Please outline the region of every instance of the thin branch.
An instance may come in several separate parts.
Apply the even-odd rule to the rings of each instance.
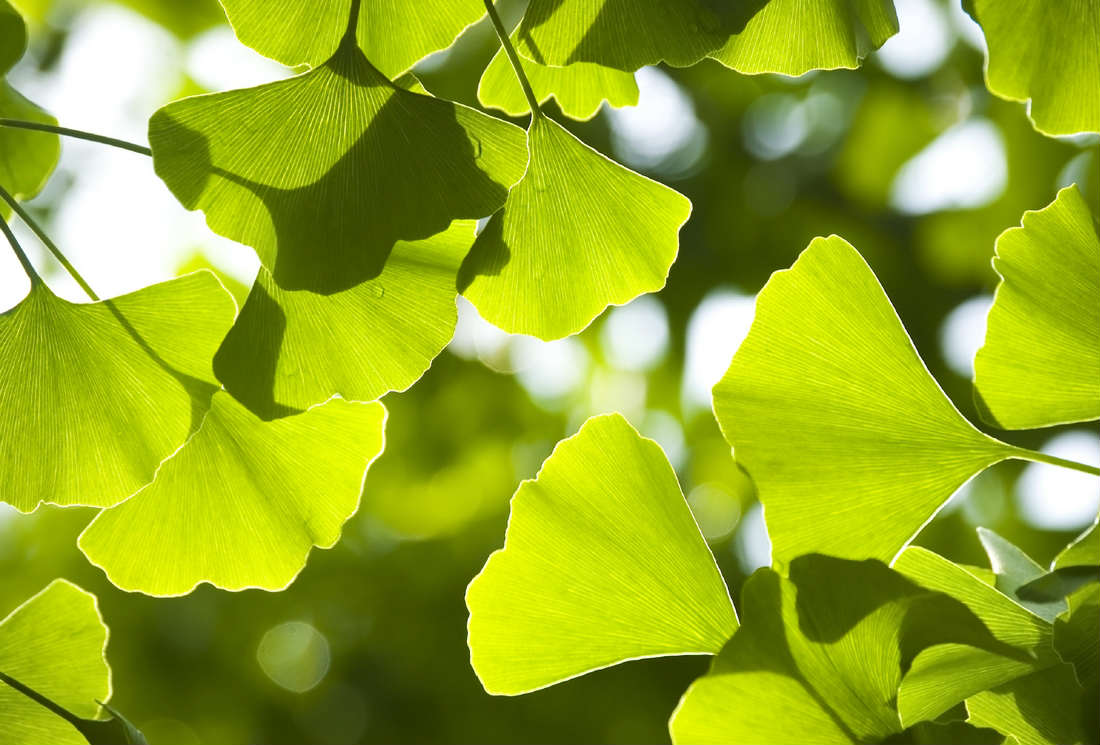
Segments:
[[[0,199],[8,203],[19,217],[31,230],[92,300],[97,302],[99,298],[89,285],[28,212],[10,193],[0,186]],[[21,253],[18,248],[16,253]],[[10,240],[14,239],[13,235]]]
[[[42,281],[15,236],[6,220],[0,215],[0,232],[2,232],[19,260],[25,272],[33,285]]]
[[[37,131],[52,133],[112,146],[147,156],[151,156],[152,152],[150,148],[123,140],[84,131],[36,122],[12,119],[0,118],[0,127],[16,128]]]
[[[523,90],[525,96],[531,109],[533,121],[543,115],[540,106],[522,66],[520,59],[511,42],[500,18],[491,0],[484,0],[484,3],[497,35]]]
[[[1016,447],[1014,449],[1016,454],[1015,458],[1052,465],[1069,469],[1096,476],[1100,476],[1100,468],[1070,460],[1065,459],[1028,449]]]

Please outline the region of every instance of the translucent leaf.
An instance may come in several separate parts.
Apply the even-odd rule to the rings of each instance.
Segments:
[[[0,671],[35,690],[79,717],[93,719],[100,713],[97,701],[107,701],[111,695],[110,671],[105,658],[108,630],[101,618],[95,596],[64,580],[55,580],[42,591],[22,604],[0,623]],[[71,724],[9,685],[0,682],[0,729],[4,742],[13,745],[86,745],[86,740]]]
[[[893,559],[961,484],[982,469],[1013,454],[1011,448],[979,432],[962,417],[928,372],[879,283],[860,255],[842,238],[815,239],[790,269],[775,273],[758,296],[754,321],[723,379],[714,388],[714,412],[738,462],[751,474],[763,504],[775,561],[781,564],[809,551],[850,558]]]
[[[1096,0],[1076,0],[1072,2],[1050,2],[1043,0],[970,0],[969,9],[983,29],[988,46],[985,80],[990,91],[1003,98],[1018,101],[1030,100],[1028,115],[1038,130],[1049,135],[1072,134],[1078,132],[1100,132],[1100,97],[1095,94],[1100,88],[1100,3]]]
[[[1088,692],[1095,692],[1100,684],[1100,586],[1093,584],[1076,592],[1069,597],[1067,610],[1054,623],[1053,639],[1055,650],[1064,661],[1073,665],[1078,680]],[[1091,700],[1098,700],[1095,693]]]
[[[0,126],[0,185],[18,199],[29,199],[40,191],[56,165],[60,154],[60,144],[58,135]],[[56,125],[57,120],[25,98],[7,83],[4,77],[26,51],[27,35],[23,19],[7,0],[0,0],[0,119],[14,119]],[[10,205],[0,200],[0,219],[11,215]]]
[[[978,532],[979,538],[987,554],[996,577],[995,582],[996,589],[1013,599],[1037,615],[1052,623],[1057,616],[1066,610],[1066,602],[1060,597],[1049,599],[1034,599],[1020,593],[1021,588],[1031,582],[1048,574],[1047,570],[1042,567],[1017,547],[992,531],[979,527]]]
[[[185,207],[205,211],[208,224],[217,233],[252,246],[281,288],[332,294],[379,276],[396,241],[420,240],[445,230],[454,219],[487,217],[503,204],[509,187],[522,176],[526,160],[524,133],[519,128],[464,106],[399,89],[378,72],[354,46],[344,45],[326,64],[297,77],[253,88],[182,99],[158,111],[149,122],[155,169]]]
[[[281,289],[262,267],[239,317],[215,356],[214,370],[231,394],[265,419],[303,409],[338,394],[349,400],[373,401],[391,390],[403,390],[416,381],[451,339],[456,323],[456,275],[474,239],[473,222],[456,222],[446,231],[425,240],[397,243],[380,275],[348,290],[327,295]]]
[[[893,703],[904,667],[925,645],[950,640],[995,644],[980,622],[964,607],[943,595],[927,592],[876,561],[857,562],[809,554],[792,560],[788,580],[768,568],[757,571],[745,584],[742,596],[742,626],[716,659],[709,673],[691,684],[669,724],[674,743],[850,743],[879,742],[903,729]]]
[[[220,0],[239,40],[264,55],[289,66],[307,64],[312,67],[320,66],[334,54],[344,36],[353,12],[357,12],[356,41],[387,78],[395,78],[428,54],[449,46],[462,31],[486,14],[482,0],[446,0],[442,2],[410,2],[406,0],[327,0],[323,2],[301,2],[297,0]]]
[[[1100,418],[1100,296],[1100,242],[1090,210],[1075,185],[1061,190],[1056,200],[1044,209],[1023,214],[1022,227],[1008,229],[997,240],[994,267],[1002,279],[988,316],[986,338],[975,359],[975,387],[983,408],[991,421],[1006,429],[1025,429]]]
[[[530,164],[522,180],[513,188],[503,209],[493,216],[479,235],[459,274],[459,287],[485,319],[507,331],[554,339],[581,331],[610,304],[624,304],[638,295],[662,288],[678,250],[678,232],[691,213],[689,199],[614,162],[584,144],[559,125],[544,117],[535,117],[529,132]]]
[[[467,590],[466,601],[470,610],[469,639],[473,667],[486,690],[499,695],[523,693],[627,660],[663,655],[716,653],[737,628],[737,619],[721,574],[692,516],[667,459],[655,442],[641,437],[620,414],[592,417],[574,436],[559,443],[534,480],[523,482],[514,496],[504,549],[495,552]]]
[[[261,421],[226,393],[219,391],[200,429],[179,452],[162,466],[153,483],[126,502],[97,516],[78,539],[80,548],[118,587],[160,596],[185,595],[202,581],[230,591],[253,587],[275,591],[289,585],[304,566],[312,546],[327,548],[337,543],[343,524],[357,509],[367,468],[382,451],[385,410],[380,403],[360,404],[335,399],[299,415],[267,422]]]
[[[1093,567],[1100,566],[1100,529],[1098,529],[1098,522],[1094,523],[1056,556],[1051,565],[1052,570],[1081,566]]]
[[[589,63],[577,63],[562,67],[549,67],[521,57],[521,63],[537,99],[541,104],[554,97],[563,114],[574,119],[587,120],[596,115],[603,100],[615,107],[637,105],[639,92],[633,73]],[[479,82],[478,101],[487,108],[496,108],[512,116],[519,116],[529,113],[530,109],[524,93],[504,51],[500,48],[485,70]],[[520,39],[513,33],[513,44],[517,44]]]
[[[1095,741],[1095,736],[1088,733],[1085,724],[1088,706],[1095,709],[1096,701],[1083,700],[1083,693],[1074,676],[1072,665],[1058,664],[990,690],[979,693],[967,699],[968,721],[975,726],[991,728],[1013,739],[1020,745],[1060,745]]]
[[[202,271],[110,300],[78,305],[56,297],[46,286],[36,281],[24,301],[0,316],[0,443],[0,483],[5,484],[3,499],[22,511],[32,511],[41,503],[102,506],[114,505],[151,481],[158,464],[175,451],[198,426],[216,387],[210,360],[234,318],[234,301],[211,273]]]

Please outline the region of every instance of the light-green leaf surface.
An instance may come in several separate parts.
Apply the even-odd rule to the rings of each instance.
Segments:
[[[397,243],[380,275],[351,289],[329,295],[281,289],[262,267],[237,320],[214,359],[214,370],[229,392],[259,415],[269,419],[288,410],[301,410],[338,394],[347,400],[372,401],[392,390],[402,390],[413,384],[452,338],[456,322],[456,278],[460,264],[474,240],[474,223],[460,220],[444,232],[423,240]]]
[[[737,618],[722,577],[686,503],[670,464],[657,444],[640,436],[620,414],[590,418],[576,435],[559,443],[534,480],[525,481],[514,495],[504,548],[494,553],[468,589],[470,660],[487,692],[508,695],[526,692],[627,660],[664,655],[717,653],[737,628]]]
[[[56,165],[60,154],[60,144],[58,135],[19,129],[0,127],[0,185],[18,199],[29,199],[40,191]],[[24,54],[27,44],[26,26],[22,18],[7,0],[0,0],[0,118],[30,121],[44,124],[57,125],[55,119],[23,96],[6,82],[5,76]],[[0,217],[6,218],[11,214],[10,205],[0,200]]]
[[[98,701],[106,702],[111,697],[111,675],[105,657],[108,630],[100,617],[96,597],[65,580],[56,580],[17,608],[0,623],[0,671],[48,698],[79,717],[90,719],[99,715]],[[0,682],[0,733],[4,742],[10,745],[87,745],[86,740],[71,724],[21,693]]]
[[[534,117],[529,133],[530,163],[522,180],[512,189],[503,209],[492,217],[478,237],[459,274],[459,287],[485,319],[509,332],[528,334],[549,340],[580,332],[610,304],[623,304],[641,294],[661,289],[679,249],[678,232],[691,213],[691,201],[673,190],[625,168],[585,145],[561,126],[544,117]]]
[[[842,238],[815,239],[790,269],[775,273],[758,296],[753,324],[724,377],[714,388],[714,412],[736,458],[754,480],[764,509],[775,560],[779,566],[802,554],[815,552],[848,558],[876,558],[889,563],[958,488],[975,473],[1013,454],[1012,448],[979,432],[963,418],[928,372],[877,279],[859,253]]]
[[[982,26],[988,46],[987,64],[985,75],[988,88],[999,97],[1017,101],[1030,100],[1029,116],[1038,130],[1049,135],[1061,135],[1082,132],[1100,132],[1100,14],[1100,0],[970,0],[971,12]]]
[[[1061,190],[1055,201],[1044,209],[1025,213],[1020,227],[1008,229],[997,238],[994,267],[1001,278],[988,316],[985,342],[975,357],[975,387],[984,409],[993,422],[1006,429],[1026,429],[1100,418],[1100,240],[1092,212],[1075,185]]]
[[[372,66],[356,47],[345,44],[323,65],[297,77],[253,88],[188,98],[170,104],[151,117],[149,134],[156,171],[186,208],[203,210],[213,231],[253,247],[281,288],[333,294],[379,276],[397,240],[422,240],[445,230],[454,220],[486,217],[503,205],[510,186],[522,177],[527,157],[523,130],[464,106],[397,88]]]
[[[352,12],[357,6],[356,41],[378,68],[390,79],[395,78],[429,53],[448,47],[462,31],[486,14],[482,0],[447,0],[440,2],[410,2],[406,0],[326,0],[322,2],[301,2],[297,0],[220,0],[239,40],[264,55],[290,66],[306,64],[312,67],[320,66],[334,54],[349,24]]]
[[[357,510],[367,468],[382,451],[385,408],[379,403],[354,403],[335,399],[297,415],[271,421],[261,421],[225,392],[218,392],[200,429],[179,452],[162,466],[154,482],[125,503],[101,513],[81,534],[78,545],[90,561],[104,570],[111,582],[124,589],[159,596],[185,595],[203,581],[230,591],[248,588],[279,590],[289,585],[301,570],[313,546],[328,548],[337,542],[344,522]]]
[[[111,506],[150,482],[159,463],[174,452],[198,426],[216,386],[210,360],[233,320],[235,303],[211,272],[201,271],[109,300],[85,304],[70,303],[54,295],[43,283],[35,281],[26,299],[0,317],[0,441],[7,443],[0,451],[0,497],[20,511],[33,511],[40,504]]]

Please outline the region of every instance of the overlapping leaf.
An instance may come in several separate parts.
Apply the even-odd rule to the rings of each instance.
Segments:
[[[315,67],[322,65],[335,53],[349,25],[349,18],[358,17],[354,24],[356,41],[387,78],[395,78],[429,53],[448,47],[462,31],[486,14],[482,0],[450,0],[428,3],[399,0],[327,0],[323,2],[300,2],[296,0],[220,0],[240,41],[264,55],[290,66],[305,64]]]
[[[891,561],[957,488],[977,472],[1014,454],[1013,449],[981,433],[963,418],[929,374],[878,281],[860,255],[841,238],[815,239],[790,269],[775,273],[758,296],[754,322],[724,378],[713,388],[716,417],[739,462],[752,476],[764,507],[775,561],[781,564],[807,552]]]
[[[445,230],[454,219],[487,217],[503,204],[509,187],[521,177],[527,159],[521,129],[463,106],[396,88],[346,39],[333,57],[320,67],[294,78],[257,87],[180,100],[158,111],[149,122],[155,169],[186,208],[203,210],[213,231],[254,247],[277,283],[284,289],[334,293],[379,276],[396,241],[420,240]]]
[[[988,46],[986,80],[989,90],[1003,98],[1019,101],[1030,100],[1029,115],[1037,129],[1049,135],[1060,135],[1081,132],[1100,132],[1100,98],[1095,94],[1100,88],[1100,0],[1073,0],[1069,2],[1047,2],[1043,0],[969,0],[965,4],[983,29]]]
[[[126,502],[97,516],[80,537],[79,548],[121,588],[161,596],[187,594],[202,581],[230,591],[253,587],[277,591],[290,584],[303,567],[312,546],[331,547],[338,540],[343,523],[357,510],[367,468],[382,451],[385,410],[380,403],[359,404],[336,399],[297,415],[266,422],[259,419],[225,392],[218,392],[200,429],[180,452],[162,466],[154,482]]]
[[[373,401],[389,391],[404,389],[417,380],[452,337],[456,321],[456,275],[475,235],[472,222],[455,222],[448,230],[425,240],[397,243],[380,275],[351,289],[329,295],[281,289],[262,268],[238,318],[215,357],[214,370],[227,389],[254,412],[268,419],[290,410],[301,410],[338,394],[349,400]]]
[[[200,422],[216,387],[210,360],[234,318],[234,302],[211,273],[199,272],[110,300],[78,305],[58,298],[41,282],[35,281],[27,298],[0,318],[0,440],[6,444],[0,451],[0,498],[22,511],[32,511],[41,503],[104,506],[115,504],[151,481],[158,464],[180,446]]]
[[[576,435],[560,443],[534,480],[524,482],[515,494],[504,548],[494,553],[467,590],[471,663],[487,691],[499,694],[522,693],[630,659],[662,655],[716,653],[738,626],[725,583],[682,495],[672,468],[655,442],[643,438],[618,414],[591,418]]]
[[[580,331],[610,304],[623,304],[641,294],[661,289],[678,251],[678,231],[689,216],[692,204],[682,195],[621,166],[585,145],[555,122],[536,115],[529,130],[530,163],[522,181],[513,188],[503,209],[492,217],[478,237],[460,272],[459,287],[485,319],[508,331],[552,340]]]
[[[57,135],[11,128],[0,127],[0,185],[17,198],[24,199],[32,197],[38,193],[55,167],[60,154],[60,143]],[[7,0],[0,0],[0,119],[14,119],[56,125],[54,118],[24,97],[8,84],[4,78],[26,50],[27,40],[26,27],[22,18]],[[0,200],[0,219],[10,216],[10,206]]]
[[[1008,229],[997,240],[994,267],[1002,279],[988,316],[986,338],[975,359],[975,389],[992,421],[1007,429],[1031,428],[1100,418],[1100,286],[1100,237],[1088,206],[1075,185],[1061,190],[1056,200],[1043,210],[1025,213],[1021,227]]]

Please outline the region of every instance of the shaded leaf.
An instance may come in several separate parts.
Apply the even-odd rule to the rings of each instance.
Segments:
[[[1067,611],[1057,618],[1054,623],[1053,639],[1055,650],[1064,661],[1073,665],[1078,680],[1087,692],[1095,692],[1100,684],[1100,587],[1094,584],[1079,591],[1070,596]],[[1093,701],[1097,701],[1097,696],[1093,694]]]
[[[41,503],[104,506],[114,505],[151,481],[159,463],[177,449],[198,426],[215,388],[210,359],[233,319],[234,301],[210,272],[201,271],[110,300],[78,305],[56,297],[45,285],[35,281],[24,301],[0,316],[0,441],[14,445],[0,449],[0,482],[5,484],[3,499],[21,511],[32,511]]]
[[[1037,130],[1049,135],[1072,134],[1078,132],[1100,132],[1100,98],[1095,94],[1100,88],[1100,2],[1089,0],[1050,3],[1043,0],[970,0],[968,9],[982,27],[988,47],[985,75],[987,87],[998,96],[1015,101],[1030,101],[1028,114]]]
[[[299,415],[267,422],[261,421],[225,392],[218,392],[200,429],[175,456],[163,464],[155,481],[125,503],[99,514],[80,536],[79,546],[89,560],[105,571],[111,581],[121,588],[159,596],[187,594],[203,581],[227,590],[254,588],[277,590],[287,587],[301,571],[313,546],[328,548],[337,542],[344,522],[357,510],[367,468],[382,451],[385,410],[380,403],[360,404],[335,399]]]
[[[687,198],[608,159],[547,118],[534,117],[529,133],[530,163],[526,174],[510,193],[503,209],[492,217],[478,237],[458,276],[460,289],[485,319],[507,331],[554,339],[581,331],[610,304],[623,304],[641,294],[661,289],[678,251],[678,231],[690,216],[691,204]]]
[[[1026,608],[1050,623],[1068,607],[1062,597],[1046,599],[1042,598],[1029,598],[1019,592],[1021,588],[1034,580],[1045,576],[1049,573],[1017,547],[992,531],[979,527],[977,531],[981,542],[987,554],[996,577],[995,582],[996,589],[1015,600]]]
[[[182,99],[159,110],[149,122],[155,169],[185,207],[204,210],[209,226],[217,233],[252,246],[282,289],[330,293],[346,290],[380,274],[395,242],[424,239],[445,230],[454,219],[487,217],[503,204],[509,187],[521,177],[526,161],[523,132],[520,128],[460,105],[397,88],[378,72],[354,45],[344,44],[326,64],[294,78],[253,88]]]
[[[443,2],[424,3],[401,0],[331,0],[303,3],[296,0],[220,0],[239,40],[264,55],[288,66],[304,64],[314,67],[324,64],[338,49],[353,13],[358,13],[355,37],[359,45],[387,78],[393,78],[408,70],[415,63],[432,52],[448,47],[462,31],[486,14],[482,0],[447,0]]]
[[[993,689],[979,693],[967,699],[968,721],[975,726],[992,728],[1016,741],[1020,745],[1062,745],[1095,741],[1095,737],[1086,734],[1086,705],[1095,708],[1096,702],[1084,700],[1071,665],[1058,664]]]
[[[740,464],[751,474],[763,504],[775,561],[781,564],[809,551],[851,558],[893,559],[959,486],[976,473],[1013,454],[1013,449],[981,433],[962,417],[928,372],[879,283],[860,255],[842,238],[815,239],[790,269],[775,273],[758,296],[753,324],[724,377],[714,388],[714,408],[719,423]]]
[[[987,321],[986,339],[975,358],[975,389],[984,413],[992,423],[1007,429],[1033,428],[1100,418],[1100,286],[1100,241],[1090,210],[1075,185],[1061,190],[1053,203],[1042,210],[1025,212],[1021,227],[1008,229],[997,238],[994,268],[1001,277]]]
[[[494,553],[467,590],[466,599],[470,611],[469,632],[472,665],[487,692],[516,695],[627,660],[663,655],[716,653],[738,626],[725,583],[684,499],[671,466],[657,444],[640,436],[620,414],[590,418],[576,435],[559,443],[534,480],[524,481],[515,493],[504,548]]]
[[[263,418],[271,418],[291,410],[304,409],[338,394],[348,400],[372,401],[392,390],[404,390],[418,379],[453,336],[457,315],[455,302],[457,271],[474,238],[473,222],[455,222],[446,232],[416,242],[398,242],[380,275],[347,290],[328,295],[281,289],[262,267],[245,305],[214,359],[214,370],[229,392]]]

